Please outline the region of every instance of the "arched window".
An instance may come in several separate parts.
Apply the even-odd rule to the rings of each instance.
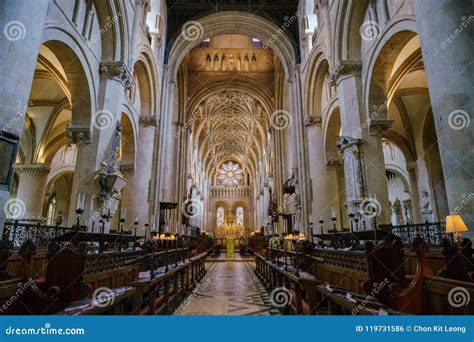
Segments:
[[[217,226],[219,227],[224,226],[225,220],[225,212],[223,207],[219,207],[217,210]]]
[[[244,211],[242,207],[238,207],[236,210],[236,224],[239,226],[243,226],[244,224]]]

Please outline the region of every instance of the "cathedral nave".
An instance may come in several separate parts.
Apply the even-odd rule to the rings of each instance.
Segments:
[[[225,0],[214,3],[204,0],[0,0],[0,80],[0,156],[0,314],[125,315],[437,315],[474,313],[473,204],[472,106],[474,97],[472,67],[474,14],[470,0],[271,0],[263,1]]]

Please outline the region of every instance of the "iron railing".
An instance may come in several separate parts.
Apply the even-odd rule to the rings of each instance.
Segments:
[[[66,227],[45,225],[40,222],[35,223],[25,220],[16,220],[12,221],[6,221],[4,227],[2,239],[11,243],[15,247],[19,247],[26,241],[30,239],[38,246],[47,246],[50,240],[70,231],[76,231],[75,229]]]
[[[445,232],[445,221],[435,222],[427,222],[420,224],[410,224],[394,226],[391,226],[392,232],[395,235],[401,238],[403,244],[410,245],[418,236],[424,239],[424,241],[431,245],[437,246],[442,245],[443,238],[450,238]]]

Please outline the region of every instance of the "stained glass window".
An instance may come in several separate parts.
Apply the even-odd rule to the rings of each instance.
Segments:
[[[218,178],[222,185],[229,186],[238,186],[243,178],[243,174],[242,170],[238,164],[233,162],[229,162],[225,164],[218,171]]]
[[[225,214],[224,209],[223,207],[219,207],[217,210],[217,226],[224,226],[225,218]]]
[[[236,224],[240,226],[243,226],[244,222],[244,211],[242,207],[238,207],[236,210]]]

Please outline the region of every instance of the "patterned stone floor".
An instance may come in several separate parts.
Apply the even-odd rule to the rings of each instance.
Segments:
[[[255,263],[251,262],[230,262],[216,262],[206,263],[206,267],[208,271],[201,283],[197,286],[195,290],[183,303],[175,314],[184,315],[280,315],[280,311],[271,305],[269,297],[264,288],[254,274]]]

